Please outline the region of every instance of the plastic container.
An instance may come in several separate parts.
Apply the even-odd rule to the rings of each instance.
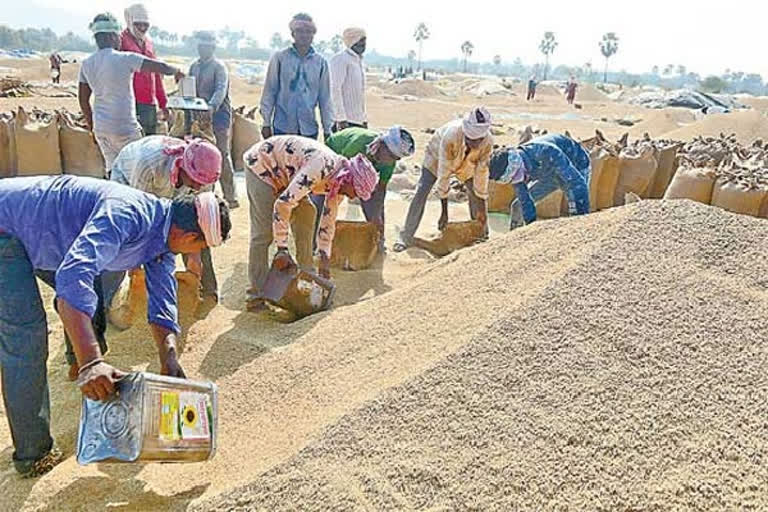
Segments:
[[[263,289],[263,296],[265,300],[278,307],[288,311],[300,318],[325,310],[331,305],[335,292],[335,285],[330,281],[312,273],[301,270],[297,267],[281,271],[272,266],[267,276]]]
[[[208,382],[197,382],[141,372],[130,374],[117,383],[117,395],[109,401],[101,402],[83,399],[77,443],[77,462],[82,465],[98,462],[135,462],[140,461],[187,462],[200,462],[211,459],[215,455],[216,443],[218,406],[216,385]]]

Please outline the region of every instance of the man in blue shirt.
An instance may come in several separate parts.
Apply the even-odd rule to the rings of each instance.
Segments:
[[[559,188],[566,193],[569,203],[570,213],[579,215],[589,213],[589,184],[591,169],[589,154],[579,143],[563,135],[551,134],[529,141],[518,148],[506,147],[495,151],[491,158],[490,171],[490,179],[503,183],[514,185],[517,196],[511,206],[511,230],[522,223],[529,224],[537,219],[535,203]]]
[[[178,322],[174,254],[194,253],[225,240],[231,228],[227,206],[211,194],[203,198],[187,195],[171,202],[110,181],[70,176],[11,178],[0,181],[0,354],[2,373],[2,391],[15,449],[13,460],[17,471],[25,476],[37,476],[51,469],[61,459],[54,447],[49,428],[50,418],[46,363],[48,351],[46,318],[34,271],[54,271],[57,308],[65,330],[71,339],[79,367],[78,384],[84,395],[93,400],[104,400],[113,393],[115,382],[124,374],[104,361],[90,321],[99,306],[93,283],[103,271],[124,271],[144,265],[148,295],[148,318],[158,349],[163,375],[185,377],[177,360],[176,337],[180,330]]]
[[[298,135],[318,139],[319,129],[316,121],[315,108],[319,106],[324,138],[330,137],[333,120],[333,113],[330,89],[329,67],[327,61],[313,49],[312,44],[317,28],[309,15],[303,13],[295,15],[289,26],[295,43],[289,48],[276,52],[270,60],[264,85],[260,108],[264,123],[261,133],[265,139],[275,135]]]

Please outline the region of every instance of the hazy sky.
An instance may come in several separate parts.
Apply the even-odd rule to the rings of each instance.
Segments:
[[[243,30],[266,47],[274,31],[288,35],[287,24],[292,14],[304,10],[314,17],[319,28],[318,37],[325,40],[350,25],[360,25],[368,30],[369,47],[389,55],[404,56],[417,45],[412,38],[415,25],[424,20],[433,34],[424,47],[424,59],[459,57],[461,43],[468,39],[475,45],[474,59],[489,60],[497,53],[508,63],[519,56],[528,64],[540,61],[537,45],[544,31],[554,31],[560,44],[552,59],[553,64],[582,65],[591,60],[595,69],[602,69],[603,59],[599,52],[598,42],[606,31],[615,31],[620,39],[620,48],[611,65],[613,70],[646,71],[654,65],[681,64],[702,74],[721,73],[726,69],[760,73],[768,80],[768,59],[765,48],[768,2],[733,0],[726,2],[710,2],[670,0],[647,0],[640,2],[579,0],[575,1],[481,1],[389,0],[385,2],[328,0],[322,1],[298,0],[270,2],[262,0],[215,0],[211,1],[147,0],[153,23],[167,30],[186,33],[196,29],[229,27]],[[83,32],[91,16],[100,11],[109,10],[122,19],[123,8],[130,2],[110,0],[66,0],[66,9],[60,8],[61,0],[7,1],[0,11],[0,22],[18,26],[49,26],[58,32],[66,30]]]

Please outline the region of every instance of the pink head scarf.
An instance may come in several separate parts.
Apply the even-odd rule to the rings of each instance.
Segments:
[[[218,200],[213,192],[204,192],[195,196],[195,204],[197,215],[199,225],[204,235],[208,247],[216,247],[222,244],[221,222],[219,206]]]
[[[188,140],[180,144],[174,144],[179,141],[173,140],[167,143],[164,150],[165,154],[177,157],[176,161],[171,173],[171,182],[174,186],[178,185],[180,169],[183,169],[192,180],[204,186],[213,184],[219,179],[221,171],[222,157],[218,149],[212,144],[201,139]]]
[[[363,154],[359,154],[351,159],[343,159],[340,169],[334,178],[334,182],[331,190],[328,195],[329,199],[335,197],[343,186],[351,183],[355,191],[355,195],[363,201],[369,200],[378,183],[379,179],[378,173],[368,159]]]

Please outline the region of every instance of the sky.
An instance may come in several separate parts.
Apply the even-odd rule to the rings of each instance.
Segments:
[[[557,0],[524,2],[518,0],[470,2],[423,0],[352,1],[332,0],[293,0],[289,2],[270,2],[254,0],[146,0],[154,25],[173,32],[186,33],[199,29],[229,28],[244,31],[266,48],[276,30],[288,37],[287,24],[293,14],[304,11],[312,15],[318,26],[318,39],[328,39],[350,25],[367,29],[369,46],[382,54],[405,57],[410,49],[419,49],[412,36],[418,22],[425,22],[432,33],[423,50],[425,59],[459,57],[461,43],[468,39],[476,46],[472,60],[490,61],[497,53],[507,63],[519,56],[527,65],[542,61],[537,45],[545,31],[555,31],[559,44],[552,58],[552,65],[581,66],[590,61],[597,71],[605,65],[597,44],[605,32],[616,32],[620,40],[618,54],[611,59],[610,69],[637,72],[650,71],[653,66],[682,65],[701,74],[722,74],[726,69],[760,73],[768,81],[768,62],[765,39],[768,2],[736,0],[718,3],[686,0],[645,0],[641,2],[580,0],[568,1]],[[112,0],[67,0],[65,10],[60,0],[9,1],[0,11],[0,22],[16,27],[25,26],[49,27],[58,32],[71,30],[85,35],[88,22],[96,13],[107,10],[122,19],[122,12],[129,2]]]

